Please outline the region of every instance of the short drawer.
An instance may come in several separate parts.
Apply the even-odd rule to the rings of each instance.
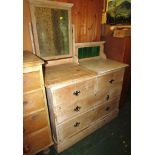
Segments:
[[[24,117],[23,121],[23,125],[24,127],[23,131],[25,135],[31,133],[47,126],[48,126],[48,116],[46,110],[41,110],[43,111],[37,112],[28,116]]]
[[[99,77],[98,78],[98,89],[100,90],[105,89],[105,87],[113,86],[114,84],[121,83],[123,82],[124,70],[125,69],[120,69],[122,70],[117,71],[107,74],[103,75]]]
[[[31,155],[36,153],[40,151],[46,147],[48,147],[51,143],[52,142],[51,138],[51,134],[49,128],[45,128],[43,129],[38,132],[25,136],[24,136],[23,140],[24,138],[24,142],[23,151],[25,155]]]
[[[66,138],[68,138],[74,135],[84,129],[90,126],[92,122],[93,123],[97,120],[104,116],[113,110],[118,107],[118,105],[119,99],[115,99],[115,100],[108,102],[105,104],[99,106],[90,110],[89,111],[84,113],[79,116],[65,122],[58,126],[57,125],[58,131],[58,141],[61,142]]]
[[[84,82],[79,82],[81,83],[74,84],[58,89],[57,89],[53,91],[54,105],[56,106],[61,104],[68,105],[69,105],[78,101],[79,100],[88,98],[94,95],[95,85],[95,79],[90,79],[92,80],[88,80]]]
[[[96,100],[103,100],[103,102],[107,102],[114,99],[115,98],[121,95],[122,88],[122,84],[118,83],[116,84],[115,84],[111,87],[105,87],[104,89],[100,89],[96,92],[95,96]]]
[[[29,91],[40,88],[41,86],[41,78],[40,71],[35,71],[31,72],[25,73],[23,75],[23,82],[24,82],[23,86],[24,92]]]
[[[107,102],[104,104],[102,104],[96,108],[95,114],[94,117],[95,115],[95,120],[96,120],[100,119],[108,114],[115,109],[118,109],[119,102],[120,98],[118,98],[120,97],[116,98],[111,101]]]
[[[43,90],[41,89],[39,90],[38,90],[34,92],[26,94],[24,94],[23,99],[23,108],[24,114],[27,114],[42,108],[44,108],[45,104],[44,103],[44,97]]]

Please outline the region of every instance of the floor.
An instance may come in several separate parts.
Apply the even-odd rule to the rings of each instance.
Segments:
[[[126,102],[122,108],[120,110],[119,116],[112,121],[110,123],[99,129],[92,134],[87,137],[61,153],[58,154],[61,155],[130,155],[131,153],[131,101],[129,96]],[[56,151],[55,151],[54,147],[51,147],[50,150],[51,155],[57,155]],[[42,155],[42,153],[38,153],[37,155]]]

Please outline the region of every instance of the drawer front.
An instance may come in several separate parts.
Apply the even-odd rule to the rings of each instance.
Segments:
[[[93,96],[90,97],[86,99],[81,100],[67,106],[65,104],[63,105],[59,105],[56,107],[55,108],[55,115],[57,123],[58,124],[59,124],[64,121],[76,115],[84,112],[89,110],[89,109],[95,105],[100,103],[100,101],[96,100],[97,99]]]
[[[40,149],[42,149],[49,146],[51,143],[51,134],[49,129],[47,128],[45,128],[40,131],[36,133],[26,136],[24,136],[24,142],[23,151],[25,155],[31,155],[36,153],[40,151],[42,150]]]
[[[97,107],[95,113],[94,117],[96,117],[93,119],[97,120],[100,119],[108,114],[115,109],[119,108],[118,107],[120,98],[119,97],[114,99],[113,100],[101,105]]]
[[[58,141],[61,142],[66,138],[72,137],[74,135],[84,129],[90,126],[90,124],[104,116],[113,110],[118,107],[118,105],[119,99],[116,99],[112,101],[94,108],[83,114],[66,122],[65,122],[57,127],[58,129]]]
[[[28,94],[24,94],[23,101],[23,108],[24,114],[27,114],[32,112],[36,110],[38,110],[42,108],[44,108],[45,104],[44,103],[44,97],[43,90],[39,90]]]
[[[97,129],[103,126],[107,123],[111,121],[113,119],[118,115],[118,109],[115,109],[115,110],[111,112],[103,118],[98,120],[91,125],[87,128],[76,134],[70,138],[65,140],[61,143],[58,143],[56,146],[57,152],[59,153],[63,151],[73,145],[77,142],[84,138],[93,132]]]
[[[78,102],[73,103],[69,105],[63,104],[64,105],[59,105],[55,107],[55,114],[57,123],[59,124],[67,119],[68,119],[73,116],[77,114],[79,114],[90,109],[92,107],[99,104],[103,103],[103,104],[114,99],[115,98],[120,96],[121,95],[122,85],[120,84],[116,84],[112,87],[109,87],[105,89],[101,90],[96,93],[89,97],[85,99],[86,98],[76,101]]]
[[[40,71],[35,71],[31,72],[25,73],[23,75],[24,86],[23,84],[24,92],[29,91],[40,88],[41,86],[41,82]]]
[[[63,105],[69,105],[83,99],[89,98],[90,96],[94,95],[95,85],[95,79],[91,79],[93,80],[87,80],[89,81],[82,82],[75,84],[70,85],[53,91],[54,105],[56,106],[61,104],[61,105],[65,104]]]
[[[121,83],[122,85],[124,73],[124,69],[121,69],[121,70],[114,72],[104,75],[103,75],[99,77],[98,78],[98,89],[100,90],[105,89],[105,88],[110,86],[110,87],[116,84]]]
[[[47,126],[48,126],[48,116],[46,111],[44,109],[43,111],[37,112],[28,116],[24,117],[23,122],[24,130],[23,128],[24,132],[24,135],[31,133]]]
[[[103,100],[103,102],[107,102],[121,95],[122,88],[122,84],[118,83],[119,84],[114,84],[113,87],[107,87],[103,89],[97,91],[96,95],[95,96],[96,100]]]

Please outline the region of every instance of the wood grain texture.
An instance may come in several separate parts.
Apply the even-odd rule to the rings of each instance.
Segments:
[[[50,135],[50,131],[48,127],[44,128],[38,132],[24,136],[24,155],[33,155],[36,153],[36,149],[38,153],[39,152],[44,149],[48,148],[49,144],[51,144],[51,137],[48,135]]]
[[[44,100],[44,96],[43,96],[44,94],[42,90],[43,89],[40,89],[36,91],[30,93],[24,94],[23,99],[23,111],[24,115],[26,115],[32,113],[34,111],[36,111],[40,109],[43,109],[45,105]]]
[[[39,130],[40,129],[44,128],[44,127],[48,126],[48,119],[47,115],[48,116],[45,110],[42,110],[42,111],[34,113],[30,115],[24,117],[23,121],[24,127],[24,135],[26,135],[34,132]]]
[[[84,67],[97,73],[101,75],[102,74],[107,74],[109,72],[117,70],[128,66],[129,65],[125,64],[112,60],[108,59],[104,59],[104,60],[100,58],[98,59],[97,59],[80,62],[80,66]]]
[[[29,5],[29,0],[23,0],[23,50],[31,51],[32,53],[32,47],[30,35],[29,30],[29,22],[31,22],[30,12]]]
[[[102,118],[101,119],[97,121],[93,124],[87,128],[86,128],[81,132],[80,132],[77,134],[73,136],[68,139],[64,140],[62,143],[58,143],[56,146],[57,152],[61,152],[69,147],[73,145],[77,142],[90,134],[96,130],[112,120],[113,119],[118,115],[118,109],[115,110],[107,115],[106,117]]]
[[[102,12],[104,3],[104,0],[84,0],[86,1],[80,0],[57,0],[60,1],[71,3],[75,4],[74,5],[72,9],[72,17],[73,23],[75,26],[75,41],[80,43],[81,42],[87,42],[96,41],[100,41],[101,29]]]
[[[117,108],[118,102],[120,100],[114,100],[105,104],[102,104],[96,107],[95,107],[84,113],[75,117],[71,117],[73,118],[69,120],[64,123],[63,123],[58,126],[57,127],[59,137],[58,141],[61,142],[63,142],[64,139],[67,139],[75,135],[79,132],[95,123],[98,119],[100,119],[116,108]]]
[[[23,67],[26,68],[24,67],[29,67],[43,64],[45,62],[38,57],[30,52],[26,51],[24,51],[23,56]]]
[[[96,73],[85,68],[81,67],[78,65],[70,63],[61,65],[53,66],[46,67],[45,72],[45,86],[48,87],[52,87],[57,86],[64,87],[62,86],[72,84],[74,83],[81,80],[93,78],[96,74]]]
[[[23,77],[24,85],[23,84],[24,92],[25,92],[40,88],[41,88],[42,84],[41,86],[40,71],[34,71],[36,72],[24,73]]]
[[[39,152],[53,144],[50,125],[48,113],[48,109],[46,100],[44,84],[42,70],[42,64],[44,62],[30,52],[26,54],[24,54],[23,73],[23,86],[24,84],[23,97],[24,101],[23,102],[23,140],[24,138],[23,145],[24,143],[23,148],[24,155],[32,155]]]

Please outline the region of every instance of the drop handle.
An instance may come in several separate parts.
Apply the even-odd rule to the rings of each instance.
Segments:
[[[108,82],[112,84],[112,83],[116,80],[112,79]]]
[[[76,122],[74,125],[74,127],[78,127],[80,124],[80,122]]]
[[[108,95],[107,94],[106,100],[109,100],[110,96]]]
[[[78,96],[80,94],[80,90],[77,90],[73,92],[73,95]]]
[[[81,107],[78,106],[73,110],[77,112],[80,111]]]
[[[106,111],[109,111],[110,109],[110,107],[106,107]]]

